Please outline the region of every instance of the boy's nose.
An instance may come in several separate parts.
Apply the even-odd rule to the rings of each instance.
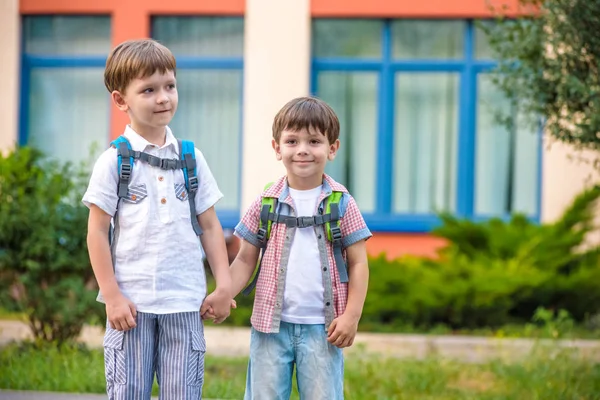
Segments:
[[[163,104],[169,101],[169,100],[168,96],[164,95],[162,95],[158,97],[157,101],[159,104]]]
[[[307,147],[304,145],[300,145],[297,150],[298,154],[308,154]]]

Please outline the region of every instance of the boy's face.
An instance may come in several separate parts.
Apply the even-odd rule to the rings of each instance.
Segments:
[[[302,190],[314,188],[322,184],[322,178],[327,161],[332,161],[335,157],[340,144],[338,139],[333,143],[329,143],[327,137],[322,133],[312,127],[309,129],[303,129],[297,132],[293,131],[285,130],[281,133],[279,143],[273,140],[272,145],[276,153],[277,160],[282,161],[287,171],[288,183],[292,188]]]
[[[127,87],[125,93],[121,93],[117,91],[112,93],[113,100],[119,109],[128,113],[132,127],[138,134],[149,133],[156,129],[159,132],[164,132],[164,127],[170,123],[176,111],[178,103],[178,95],[174,71],[168,71],[163,74],[157,71],[153,75],[142,78],[137,78],[131,81]]]

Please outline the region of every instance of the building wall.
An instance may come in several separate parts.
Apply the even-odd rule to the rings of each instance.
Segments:
[[[0,64],[0,76],[5,77],[4,82],[5,87],[4,96],[0,110],[0,151],[9,149],[13,147],[17,140],[18,125],[19,95],[19,79],[20,33],[19,0],[4,0],[0,2],[0,48],[2,51],[3,60]]]
[[[9,76],[7,96],[10,100],[0,110],[0,149],[9,149],[18,137],[18,114],[20,98],[19,73],[20,41],[19,37],[20,15],[67,14],[75,15],[90,14],[112,15],[112,44],[116,45],[126,39],[146,37],[150,36],[150,17],[154,15],[190,15],[245,16],[245,29],[243,105],[243,158],[241,208],[242,212],[257,195],[264,183],[283,174],[283,166],[275,161],[271,148],[271,123],[275,113],[289,98],[309,94],[310,66],[310,22],[312,17],[437,18],[476,18],[490,16],[489,1],[483,0],[400,2],[381,0],[222,0],[218,2],[205,0],[129,0],[125,1],[113,0],[5,0],[0,3],[0,41],[4,62],[0,64],[0,71]],[[573,197],[584,185],[592,170],[590,166],[571,161],[568,155],[573,153],[567,146],[558,144],[543,150],[542,172],[541,221],[550,221],[556,218]],[[385,252],[390,258],[407,253],[432,256],[443,242],[426,234],[380,233],[368,242],[369,253],[374,254]],[[122,132],[127,117],[113,109],[111,116],[111,136],[115,137]],[[517,13],[516,0],[497,0],[490,3],[496,7],[506,6]]]

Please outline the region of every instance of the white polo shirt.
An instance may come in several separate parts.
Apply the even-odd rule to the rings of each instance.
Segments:
[[[193,230],[184,178],[182,170],[164,170],[135,159],[129,187],[129,199],[120,201],[115,234],[116,244],[113,257],[116,279],[122,293],[136,305],[138,311],[159,314],[198,311],[206,294],[206,283],[200,242]],[[94,204],[111,216],[117,211],[118,162],[117,150],[111,147],[102,154],[95,164],[88,188],[83,198],[84,204],[89,207]],[[202,153],[195,149],[199,187],[195,197],[196,213],[201,214],[223,197]],[[178,144],[170,129],[166,127],[166,143],[161,147],[150,143],[127,126],[124,135],[129,141],[134,151],[142,151],[161,158],[179,159]],[[98,300],[104,302],[99,294]]]

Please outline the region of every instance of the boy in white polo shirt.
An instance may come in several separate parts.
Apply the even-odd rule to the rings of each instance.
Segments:
[[[188,142],[188,154],[167,126],[176,112],[178,100],[175,72],[176,66],[175,58],[167,48],[152,40],[135,40],[121,43],[108,56],[105,72],[105,84],[116,107],[129,115],[130,123],[123,134],[97,160],[83,201],[90,209],[87,240],[91,262],[100,288],[99,300],[105,303],[108,322],[104,341],[107,390],[110,399],[150,399],[155,373],[159,384],[161,400],[201,399],[203,381],[205,344],[200,309],[207,293],[200,241],[205,251],[218,286],[206,299],[214,311],[213,318],[218,324],[229,315],[232,296],[227,256],[222,228],[213,207],[222,196],[201,152]],[[115,227],[110,242],[111,219]]]

